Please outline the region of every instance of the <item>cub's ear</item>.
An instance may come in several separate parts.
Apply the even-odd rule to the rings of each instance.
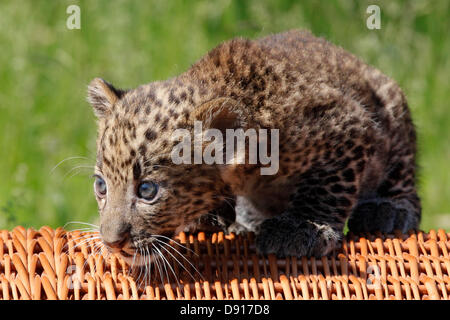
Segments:
[[[223,132],[227,129],[234,129],[241,128],[245,129],[248,125],[249,120],[246,113],[236,100],[229,98],[216,98],[201,105],[196,108],[192,115],[193,120],[197,121],[201,121],[204,129],[218,129]]]
[[[100,118],[105,116],[110,112],[111,108],[123,95],[126,91],[119,89],[114,88],[111,84],[104,80],[100,78],[96,78],[91,81],[88,87],[88,96],[87,98],[89,102],[93,107],[95,115]]]

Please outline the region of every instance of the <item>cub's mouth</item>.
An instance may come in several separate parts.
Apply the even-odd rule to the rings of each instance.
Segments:
[[[165,232],[158,234],[144,234],[137,237],[133,238],[128,234],[123,236],[122,240],[111,243],[106,241],[102,238],[102,242],[110,253],[120,256],[131,268],[142,266],[155,262],[155,259],[163,259],[167,256],[174,256],[174,254],[183,255],[182,245],[177,242],[174,238],[175,232],[171,232]]]

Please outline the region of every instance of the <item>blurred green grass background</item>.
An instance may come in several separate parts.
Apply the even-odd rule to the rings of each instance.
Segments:
[[[398,81],[407,95],[419,136],[420,193],[423,203],[422,229],[439,228],[450,229],[450,93],[449,86],[450,64],[449,21],[450,1],[292,1],[288,0],[212,1],[201,0],[149,1],[49,1],[45,0],[23,1],[2,0],[0,7],[0,228],[11,228],[17,225],[38,227],[45,224],[54,227],[63,225],[68,221],[97,222],[97,209],[92,190],[92,175],[95,156],[95,119],[85,98],[87,85],[92,78],[100,76],[121,87],[127,88],[180,74],[210,49],[223,41],[236,36],[257,37],[293,28],[305,28],[351,51]],[[381,7],[381,30],[369,30],[366,26],[366,8],[374,2]],[[81,9],[81,30],[68,30],[66,7],[76,3]],[[68,159],[52,170],[63,159]]]

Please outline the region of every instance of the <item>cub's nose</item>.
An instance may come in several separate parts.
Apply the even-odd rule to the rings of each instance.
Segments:
[[[129,239],[129,230],[130,230],[129,226],[122,226],[113,230],[102,225],[100,228],[101,237],[104,244],[109,248],[113,250],[120,250],[125,246]]]
[[[103,238],[103,243],[108,247],[112,249],[122,249],[127,242],[128,240],[128,234],[122,237],[122,238],[112,242],[111,241],[107,241],[104,239]]]

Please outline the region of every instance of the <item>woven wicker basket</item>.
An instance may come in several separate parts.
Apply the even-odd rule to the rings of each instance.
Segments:
[[[76,231],[69,232],[59,228],[55,230],[45,226],[38,230],[17,227],[12,231],[0,230],[0,299],[234,299],[448,299],[450,294],[450,235],[443,230],[417,233],[388,235],[377,234],[360,237],[348,234],[343,241],[341,249],[330,256],[319,259],[309,258],[295,258],[277,259],[274,255],[262,256],[256,253],[252,234],[244,236],[225,235],[221,233],[188,235],[181,233],[177,239],[183,246],[173,242],[166,246],[168,266],[164,268],[161,263],[155,263],[149,281],[136,271],[131,273],[128,265],[122,260],[101,250],[98,242],[86,240],[87,234]],[[180,257],[181,252],[186,259]]]

